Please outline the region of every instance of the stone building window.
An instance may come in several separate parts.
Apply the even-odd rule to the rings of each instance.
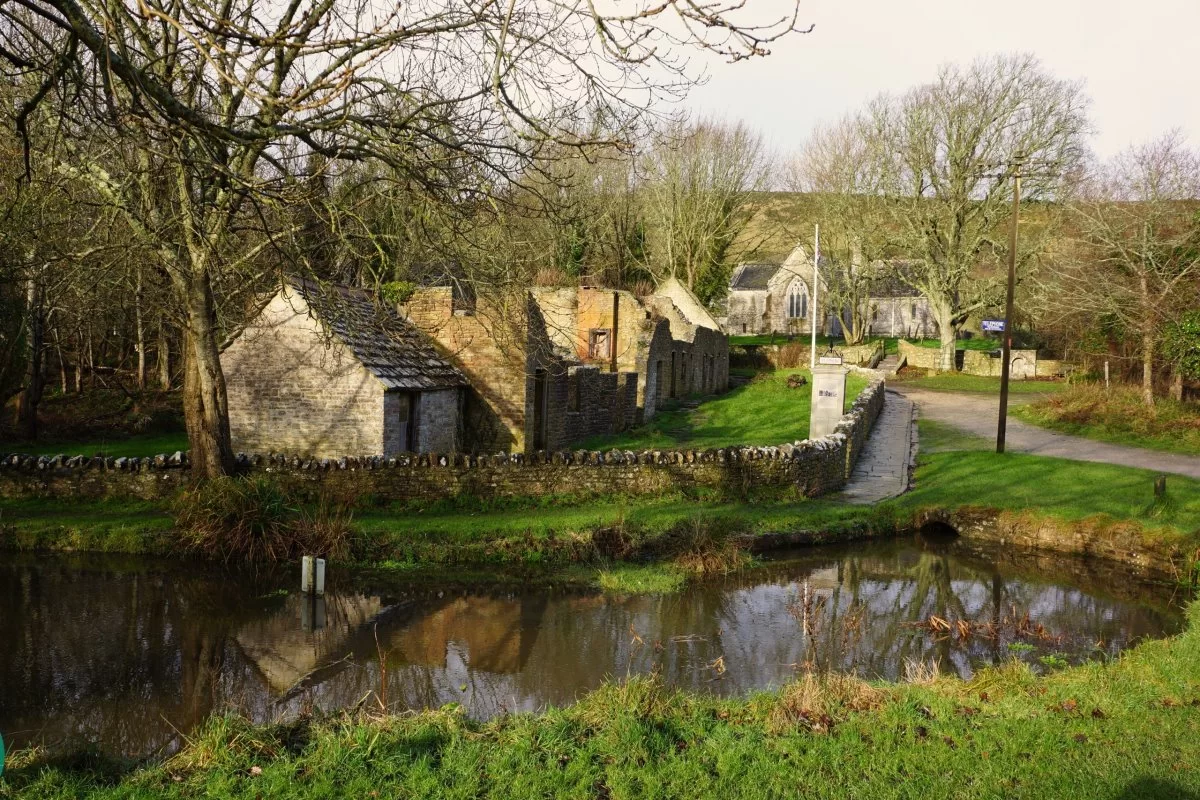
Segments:
[[[664,368],[664,363],[661,359],[656,361],[655,374],[655,394],[656,398],[663,398],[664,380],[663,372]]]
[[[801,283],[797,282],[791,287],[787,296],[787,316],[791,319],[803,319],[807,317],[808,305],[807,288]]]
[[[589,331],[588,348],[588,357],[591,359],[607,359],[611,358],[611,333],[610,329],[593,329]]]

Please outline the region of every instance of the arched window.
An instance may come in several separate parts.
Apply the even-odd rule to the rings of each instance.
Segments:
[[[808,305],[807,287],[801,281],[796,281],[789,289],[787,297],[787,317],[793,319],[802,319],[807,317]]]

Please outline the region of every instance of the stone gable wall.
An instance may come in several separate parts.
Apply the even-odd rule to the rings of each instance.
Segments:
[[[413,456],[324,459],[280,455],[238,456],[244,472],[273,474],[301,489],[326,484],[388,500],[431,500],[465,494],[486,499],[554,494],[650,495],[690,488],[705,487],[740,494],[756,487],[790,487],[810,497],[840,489],[844,485],[885,402],[884,381],[876,380],[860,394],[833,434],[819,439],[768,447],[732,447],[706,450],[620,451],[557,450],[529,455],[504,453],[477,455],[427,453]],[[191,480],[185,454],[136,459],[0,456],[0,498],[37,497],[77,498],[130,497],[164,500]],[[626,397],[634,393],[626,383]]]
[[[265,307],[259,318],[220,354],[227,387],[231,433],[235,449],[250,452],[280,449],[325,458],[349,452],[384,453],[384,387],[341,342],[328,336],[318,321],[310,316],[302,298],[280,294]]]

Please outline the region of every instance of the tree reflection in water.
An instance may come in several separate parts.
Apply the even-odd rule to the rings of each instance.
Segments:
[[[383,701],[391,711],[458,703],[477,718],[564,704],[609,680],[656,671],[672,686],[727,694],[780,685],[804,668],[855,672],[866,677],[901,678],[906,660],[939,663],[943,670],[968,676],[975,667],[1011,659],[1010,636],[936,636],[914,624],[931,617],[998,623],[1017,609],[1064,638],[1061,643],[1036,642],[1027,660],[1055,650],[1077,659],[1091,655],[1098,640],[1109,654],[1140,638],[1178,631],[1183,619],[1168,595],[1133,584],[1073,574],[1042,576],[1018,558],[921,547],[909,541],[809,549],[761,569],[669,596],[613,596],[557,591],[506,593],[393,586],[388,594],[343,580],[319,607],[290,590],[293,576],[230,574],[148,560],[87,558],[13,558],[0,565],[0,640],[11,645],[0,652],[0,729],[17,747],[39,741],[58,749],[93,744],[111,753],[138,755],[172,747],[179,731],[188,732],[212,712],[232,708],[262,721]]]

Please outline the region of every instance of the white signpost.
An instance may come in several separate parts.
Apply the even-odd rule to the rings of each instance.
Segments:
[[[810,418],[809,439],[815,439],[833,433],[844,412],[847,372],[840,356],[822,356],[812,370],[812,397],[810,409]]]

